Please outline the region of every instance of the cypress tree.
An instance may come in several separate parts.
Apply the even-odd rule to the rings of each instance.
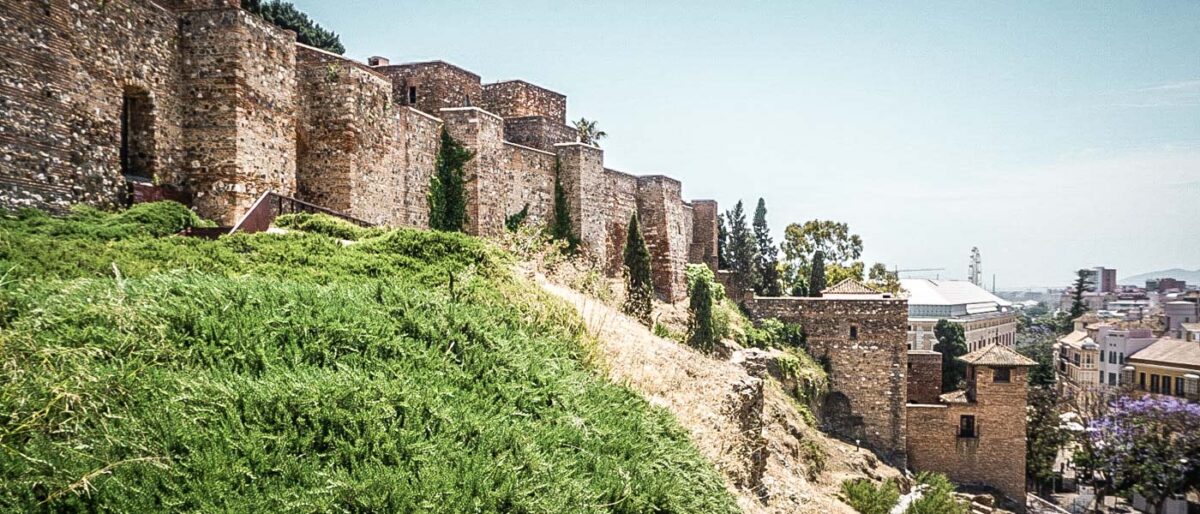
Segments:
[[[693,282],[690,292],[688,338],[688,344],[704,352],[711,352],[717,340],[715,320],[712,313],[713,295],[712,282],[704,276]]]
[[[754,236],[747,224],[742,202],[739,200],[732,211],[726,212],[726,220],[729,224],[727,256],[729,267],[734,273],[739,287],[744,288],[754,288],[760,281],[756,264],[758,251]]]
[[[653,288],[650,255],[641,231],[637,215],[635,212],[630,219],[627,230],[627,239],[623,254],[624,265],[626,272],[626,298],[624,308],[624,312],[636,318],[648,327],[651,323]]]
[[[466,203],[463,166],[474,157],[474,153],[452,138],[443,127],[438,155],[435,164],[435,171],[431,179],[429,195],[429,223],[431,229],[445,231],[463,231],[466,223]]]
[[[820,250],[814,252],[811,266],[810,277],[808,283],[808,297],[821,297],[821,291],[826,288],[826,282],[824,260],[824,252]]]
[[[570,214],[570,208],[561,177],[561,163],[556,157],[555,166],[554,215],[554,219],[551,228],[551,238],[567,242],[567,252],[575,252],[581,239],[574,231]]]
[[[777,254],[778,250],[774,244],[766,220],[766,210],[764,198],[759,198],[753,222],[753,229],[757,245],[758,255],[755,265],[757,269],[757,277],[758,283],[755,288],[758,294],[764,296],[781,296],[782,292],[777,264]]]

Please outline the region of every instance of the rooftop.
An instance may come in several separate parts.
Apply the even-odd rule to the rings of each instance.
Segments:
[[[1200,369],[1200,342],[1191,342],[1168,337],[1163,337],[1145,348],[1128,357],[1130,361],[1164,364]]]
[[[920,279],[901,279],[901,288],[907,292],[910,305],[937,305],[942,306],[990,303],[1000,306],[1012,306],[1011,302],[1003,299],[968,281]]]
[[[1036,362],[1006,347],[995,344],[991,344],[962,356],[958,359],[973,365],[990,366],[1036,366]]]
[[[851,278],[846,278],[836,284],[821,291],[822,295],[831,294],[879,294],[877,291]]]

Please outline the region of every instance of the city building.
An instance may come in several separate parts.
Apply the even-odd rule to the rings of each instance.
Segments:
[[[1184,325],[1200,322],[1200,295],[1194,294],[1183,294],[1163,303],[1163,313],[1166,325],[1166,335],[1180,339],[1184,339]]]
[[[1116,270],[1102,267],[1096,267],[1089,270],[1090,280],[1094,291],[1100,293],[1112,293],[1117,291],[1117,285]]]
[[[934,327],[941,318],[962,325],[969,352],[994,344],[1011,347],[1015,343],[1017,319],[1011,303],[968,281],[917,279],[901,279],[901,286],[908,296],[908,334],[909,348],[913,350],[935,350]]]
[[[1076,328],[1072,332],[1061,337],[1055,346],[1055,367],[1059,391],[1069,396],[1076,396],[1100,387],[1099,354],[1099,346],[1089,334],[1086,328],[1086,322],[1082,317],[1076,321]]]
[[[1185,291],[1187,287],[1186,281],[1169,278],[1161,278],[1155,279],[1147,280],[1145,290],[1152,291],[1162,294],[1172,292]]]
[[[1153,324],[1149,322],[1120,320],[1122,321],[1102,321],[1086,326],[1090,338],[1097,344],[1098,380],[1102,385],[1113,387],[1122,385],[1122,371],[1126,364],[1128,357],[1156,342]]]
[[[1169,337],[1164,337],[1129,357],[1128,364],[1123,370],[1134,391],[1181,397],[1193,402],[1200,401],[1200,343]]]

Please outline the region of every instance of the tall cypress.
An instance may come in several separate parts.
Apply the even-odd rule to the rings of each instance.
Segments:
[[[758,255],[755,264],[757,269],[756,278],[758,282],[755,288],[758,294],[764,296],[781,296],[782,294],[778,269],[777,254],[778,250],[772,240],[766,218],[766,208],[764,199],[759,197],[753,222],[753,229],[757,245]]]
[[[570,215],[570,208],[561,177],[561,162],[556,158],[555,164],[554,219],[550,229],[552,238],[566,242],[568,252],[574,252],[577,248],[580,241],[579,236],[575,233]]]
[[[464,165],[474,157],[474,153],[455,140],[442,128],[440,145],[435,164],[435,171],[431,178],[428,200],[429,204],[429,223],[431,229],[445,231],[463,231],[467,220],[464,175]]]
[[[826,282],[824,260],[824,252],[817,249],[814,253],[811,265],[811,269],[808,287],[809,287],[809,297],[822,297],[821,291],[826,288]]]
[[[758,251],[757,244],[751,231],[747,224],[742,202],[739,200],[732,211],[726,211],[726,220],[729,224],[727,257],[729,268],[734,272],[738,286],[745,289],[753,289],[760,281],[756,264]]]
[[[650,255],[640,228],[639,221],[636,212],[631,216],[627,229],[627,239],[623,254],[623,260],[626,271],[626,298],[624,308],[624,312],[636,318],[648,327],[651,323],[653,288]]]

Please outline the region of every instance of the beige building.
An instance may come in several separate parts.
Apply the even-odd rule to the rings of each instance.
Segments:
[[[908,341],[910,350],[939,350],[935,346],[934,328],[939,320],[944,319],[963,326],[968,351],[973,351],[994,344],[1011,348],[1015,344],[1017,319],[1010,302],[996,296],[976,285],[965,281],[918,279],[901,279],[901,285],[907,296],[909,312],[908,325]]]
[[[1149,393],[1180,397],[1193,402],[1200,401],[1200,342],[1189,341],[1168,337],[1164,337],[1129,357],[1125,370],[1126,378],[1132,385],[1133,390]]]

